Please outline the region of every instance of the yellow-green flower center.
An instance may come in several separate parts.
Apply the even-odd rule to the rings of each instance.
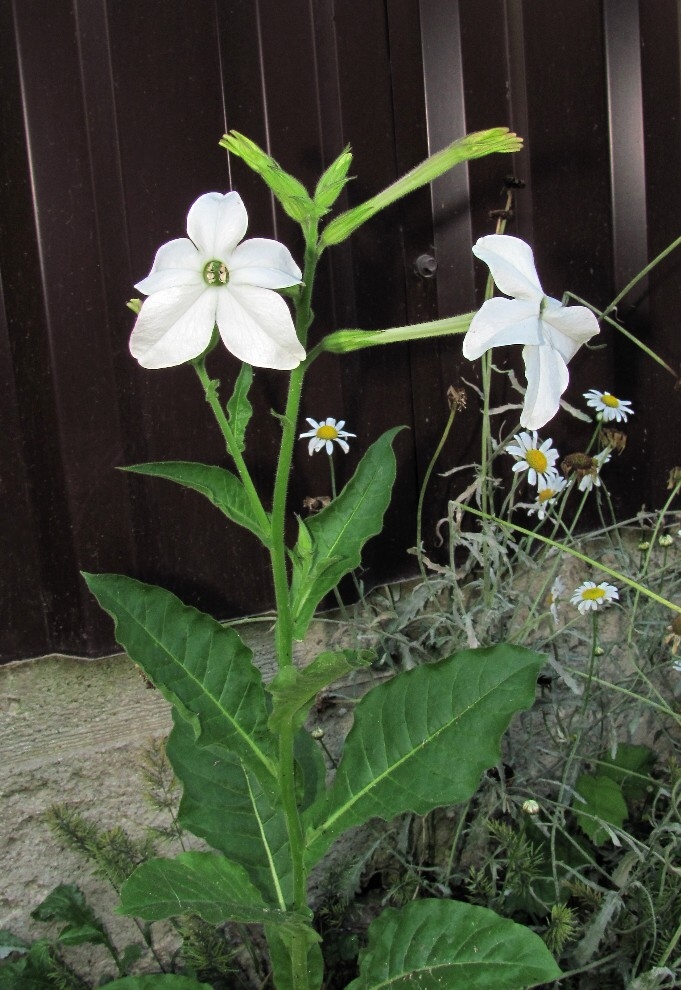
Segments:
[[[616,397],[609,393],[605,393],[602,397],[603,404],[611,408],[619,408],[620,402]]]
[[[211,260],[205,266],[203,272],[204,281],[210,286],[214,286],[227,285],[229,281],[229,272],[225,263],[219,260]]]
[[[328,424],[325,424],[317,428],[317,437],[324,440],[334,440],[338,438],[339,434],[337,429],[333,426]]]
[[[587,588],[582,591],[582,600],[600,601],[607,595],[604,589],[599,587]]]
[[[542,504],[550,500],[555,494],[555,490],[551,488],[544,488],[538,492],[537,498],[539,503]]]
[[[532,449],[526,452],[526,461],[530,467],[540,474],[546,471],[548,464],[547,458],[543,452],[537,449]]]

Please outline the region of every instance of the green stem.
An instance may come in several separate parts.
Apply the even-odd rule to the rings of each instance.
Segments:
[[[427,467],[420,490],[417,506],[416,527],[416,552],[419,568],[423,578],[427,578],[423,562],[422,539],[422,519],[425,494],[432,473],[452,428],[457,410],[457,403],[453,398],[447,423],[433,455]]]
[[[288,575],[285,534],[288,490],[304,376],[308,365],[306,360],[291,373],[285,411],[281,417],[282,437],[274,485],[272,507],[270,559],[274,586],[277,618],[275,630],[276,657],[280,670],[293,666],[293,622]],[[286,823],[293,877],[293,908],[300,913],[307,913],[307,871],[304,860],[305,840],[296,796],[294,748],[295,734],[293,723],[290,719],[281,725],[279,732],[279,786]],[[296,331],[299,339],[305,347],[311,316],[311,295],[318,255],[315,229],[306,233],[306,247],[302,290],[296,302]],[[307,963],[308,941],[304,932],[294,932],[290,942],[292,987],[296,990],[308,990],[309,985]]]

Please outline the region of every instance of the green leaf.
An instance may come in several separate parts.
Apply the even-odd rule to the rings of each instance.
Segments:
[[[614,757],[605,757],[600,768],[600,773],[612,779],[621,786],[625,799],[640,801],[644,800],[649,796],[650,780],[641,778],[648,778],[655,763],[655,755],[651,749],[644,745],[637,745],[622,743],[618,743],[617,751]]]
[[[608,824],[621,828],[629,812],[619,784],[611,778],[604,775],[595,775],[583,774],[575,781],[575,789],[578,795],[583,798],[583,802],[575,798],[573,808],[578,824],[595,845],[603,845],[610,837],[608,831],[593,819],[600,819]]]
[[[68,922],[59,934],[58,941],[65,945],[94,944],[105,944],[109,941],[103,924],[86,902],[84,894],[77,886],[62,884],[53,889],[31,914],[32,919],[43,922]]]
[[[211,985],[204,983],[200,983],[190,977],[170,974],[161,974],[157,975],[128,976],[106,984],[107,990],[212,990]]]
[[[166,752],[174,771],[184,787],[178,814],[180,824],[195,835],[204,839],[215,849],[245,868],[250,879],[269,903],[278,903],[281,908],[291,899],[291,865],[285,817],[280,808],[275,808],[257,780],[238,759],[212,747],[197,748],[191,727],[179,714],[174,713],[174,726],[167,743]]]
[[[235,383],[232,395],[227,405],[228,420],[236,441],[239,452],[245,451],[245,433],[253,411],[248,395],[253,379],[253,367],[245,363],[241,367]]]
[[[211,617],[183,603],[168,591],[124,576],[83,574],[86,582],[100,604],[114,619],[117,640],[166,698],[192,723],[198,746],[215,746],[233,753],[254,771],[263,786],[271,788],[277,779],[277,760],[275,740],[267,728],[268,711],[260,673],[252,662],[252,653],[233,629],[223,626]]]
[[[218,854],[205,852],[185,852],[173,859],[152,859],[140,865],[122,887],[120,913],[153,921],[194,913],[215,926],[227,920],[249,924],[268,924],[289,932],[308,930],[306,918],[267,905],[257,889],[251,882],[244,867]]]
[[[278,731],[283,721],[286,724],[295,719],[296,729],[302,725],[313,702],[319,692],[338,679],[354,670],[371,664],[376,658],[376,654],[370,650],[342,650],[344,651],[322,653],[303,670],[291,667],[282,669],[267,686],[268,692],[272,695],[274,703],[269,722],[270,729],[274,732]]]
[[[533,705],[536,679],[545,658],[518,646],[502,645],[489,648],[463,651],[441,661],[409,670],[372,689],[356,707],[353,727],[349,733],[333,783],[325,796],[308,814],[308,853],[310,865],[319,860],[334,838],[352,826],[361,824],[373,817],[389,820],[404,811],[424,814],[437,807],[465,800],[475,792],[483,771],[499,762],[500,740],[514,713]]]
[[[120,469],[127,472],[170,480],[201,493],[229,519],[253,533],[268,548],[271,541],[271,530],[264,528],[254,511],[245,489],[238,477],[226,469],[215,466],[183,461],[157,462],[127,466]]]
[[[290,937],[280,929],[265,925],[265,934],[268,945],[270,962],[272,969],[272,982],[276,990],[294,990],[296,984],[293,978],[290,945]],[[310,940],[307,951],[307,982],[309,990],[317,990],[322,984],[324,973],[324,963],[319,942]]]
[[[446,988],[465,988],[469,990],[515,990],[559,979],[561,971],[539,936],[521,925],[500,917],[489,909],[453,901],[429,899],[413,902],[401,910],[387,909],[370,925],[368,947],[360,952],[358,978],[348,985],[347,990],[408,990],[442,990]]]
[[[365,453],[354,475],[339,495],[328,506],[306,521],[306,538],[311,535],[313,546],[311,553],[306,545],[296,545],[292,553],[293,569],[291,588],[291,598],[295,638],[302,640],[319,602],[336,586],[343,576],[360,565],[362,548],[369,539],[380,532],[396,475],[396,462],[392,447],[392,440],[403,427],[397,427],[384,434]]]

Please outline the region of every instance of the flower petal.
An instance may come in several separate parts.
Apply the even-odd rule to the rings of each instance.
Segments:
[[[132,354],[144,368],[156,369],[180,365],[199,356],[206,348],[210,342],[215,322],[216,290],[192,286],[167,289],[155,293],[145,300],[132,332],[129,346]]]
[[[537,430],[551,420],[558,410],[561,396],[566,389],[569,382],[569,377],[566,365],[559,352],[548,345],[538,347],[526,346],[523,350],[523,359],[525,364],[527,387],[523,408],[520,419],[521,425],[528,429]]]
[[[273,291],[255,286],[230,284],[228,288],[219,290],[217,316],[218,329],[227,349],[241,360],[254,366],[282,370],[292,370],[305,358],[305,352],[297,337],[290,312],[284,300]]]
[[[275,240],[260,238],[254,238],[245,241],[237,246],[231,256],[229,264],[230,284],[235,285],[251,284],[270,289],[277,289],[299,284],[302,279],[302,273],[286,246]]]
[[[513,344],[539,345],[542,341],[540,323],[537,304],[526,300],[515,300],[496,298],[485,302],[474,317],[463,341],[463,355],[470,360],[478,358],[491,347]]]
[[[552,344],[561,354],[566,363],[570,361],[579,348],[585,343],[600,332],[599,324],[594,314],[584,306],[563,306],[555,300],[550,299],[542,312],[542,321],[545,325],[545,334]],[[556,302],[556,306],[550,305]]]
[[[158,249],[149,275],[136,284],[135,288],[147,295],[160,290],[186,285],[203,285],[200,255],[193,243],[187,238],[179,238],[166,243]]]
[[[190,208],[187,220],[187,231],[191,239],[207,260],[217,260],[226,261],[246,233],[248,222],[247,212],[239,194],[231,191],[225,195],[215,192],[203,194]]]
[[[492,234],[479,238],[472,250],[475,256],[484,262],[489,268],[495,283],[501,292],[515,298],[529,300],[540,300],[544,294],[536,272],[532,250],[527,243],[513,236]]]

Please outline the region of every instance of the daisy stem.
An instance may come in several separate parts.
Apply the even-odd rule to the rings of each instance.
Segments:
[[[455,400],[451,404],[450,413],[444,430],[433,455],[427,467],[419,494],[416,516],[416,553],[419,569],[423,578],[428,580],[423,562],[422,539],[422,521],[425,493],[432,473],[452,428],[457,410],[457,404]]]
[[[206,400],[212,411],[225,440],[226,448],[233,460],[251,505],[264,533],[270,534],[270,522],[258,494],[238,445],[235,437],[221,404],[218,393],[218,382],[209,376],[205,366],[205,359],[201,357],[192,363],[204,390]]]

